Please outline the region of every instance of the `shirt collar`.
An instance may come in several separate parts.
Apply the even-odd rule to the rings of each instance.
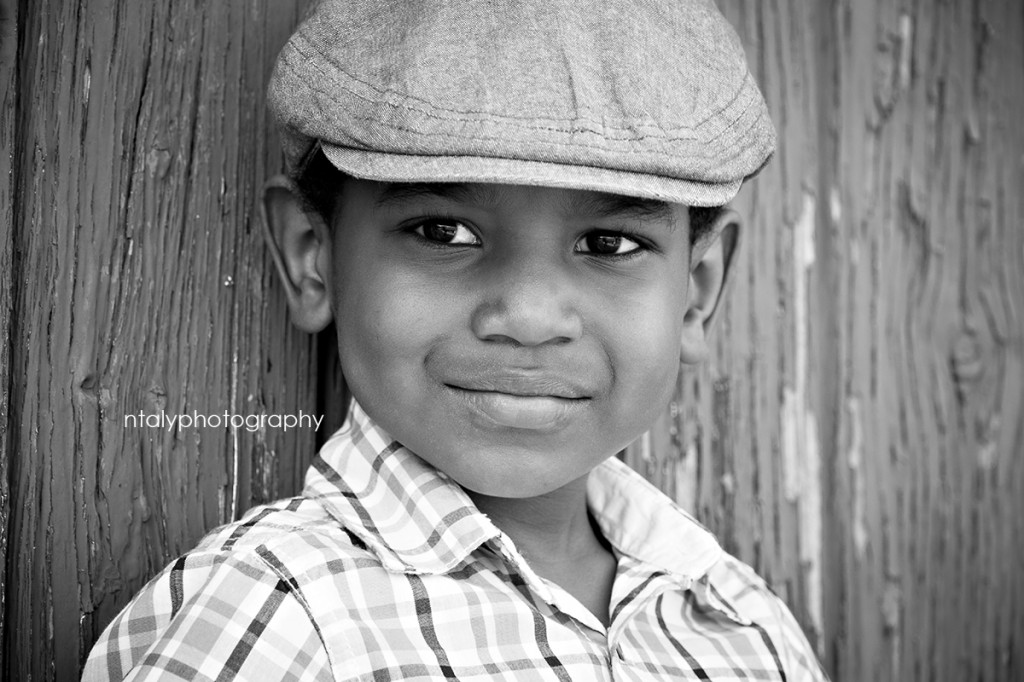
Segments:
[[[306,474],[304,496],[319,500],[328,512],[369,547],[390,571],[429,574],[447,572],[459,564],[476,548],[500,533],[493,523],[479,511],[461,487],[396,441],[381,428],[354,402],[345,423],[324,445]]]
[[[429,574],[448,572],[466,559],[471,552],[490,540],[505,536],[477,507],[460,486],[393,439],[354,402],[344,426],[327,441],[307,473],[304,496],[317,499],[338,522],[367,545],[390,571]],[[625,464],[612,457],[594,469],[588,481],[588,503],[597,523],[616,550],[690,583],[704,575],[723,553],[714,537],[695,520]]]
[[[703,577],[721,558],[723,551],[713,534],[663,493],[620,460],[611,457],[593,470],[588,481],[588,503],[593,516],[604,535],[616,550],[655,567],[680,580],[690,583]]]

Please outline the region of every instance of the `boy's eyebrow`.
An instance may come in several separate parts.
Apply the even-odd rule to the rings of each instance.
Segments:
[[[651,219],[662,219],[671,220],[673,213],[671,204],[659,200],[605,193],[590,193],[574,198],[570,207],[574,213],[582,215],[600,217],[631,217]]]
[[[417,198],[437,198],[446,199],[458,202],[489,203],[493,198],[493,190],[482,185],[472,185],[465,183],[394,183],[386,185],[374,203],[377,208]]]

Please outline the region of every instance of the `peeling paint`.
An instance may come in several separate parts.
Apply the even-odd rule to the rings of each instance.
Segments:
[[[842,208],[840,192],[838,188],[834,186],[830,189],[829,196],[829,206],[830,218],[833,224],[840,224],[842,217]]]
[[[782,410],[782,426],[781,430],[782,444],[782,453],[783,485],[785,498],[791,502],[796,502],[800,494],[801,483],[799,473],[801,469],[800,447],[798,440],[798,425],[799,421],[796,392],[788,386],[784,391]]]
[[[822,545],[822,514],[820,460],[818,444],[817,421],[812,411],[808,410],[806,416],[804,479],[803,494],[799,509],[799,518],[800,562],[806,573],[807,605],[811,623],[818,633],[823,632],[823,589],[821,569]],[[824,653],[823,639],[817,638],[819,656]]]
[[[868,542],[868,536],[865,518],[865,498],[863,464],[863,434],[859,400],[851,396],[846,402],[850,432],[850,445],[847,454],[847,465],[851,474],[852,486],[852,521],[851,525],[854,545],[858,559],[864,559]]]
[[[807,418],[810,413],[806,394],[808,366],[808,295],[807,272],[815,260],[814,237],[815,197],[809,192],[805,192],[802,210],[793,230],[794,250],[794,316],[796,348],[795,357],[794,386],[784,388],[782,416],[782,440],[784,487],[786,498],[795,502],[809,484],[818,485],[806,480],[808,447],[807,438],[808,433]]]
[[[903,607],[903,594],[899,583],[889,578],[885,586],[882,599],[882,613],[884,626],[884,635],[892,639],[890,659],[890,671],[893,679],[898,679],[900,671],[901,632],[901,615]]]
[[[796,224],[794,237],[796,250],[796,256],[794,264],[798,272],[802,269],[807,270],[816,260],[815,247],[815,198],[813,194],[805,191],[801,214]],[[802,277],[806,285],[806,272]]]
[[[692,513],[696,513],[696,505],[698,490],[697,467],[697,451],[696,444],[691,440],[686,449],[685,454],[681,459],[677,460],[674,468],[675,482],[675,501],[684,509]]]
[[[785,499],[797,504],[800,564],[806,574],[807,606],[813,628],[820,633],[823,626],[823,600],[821,578],[821,516],[820,463],[816,417],[810,407],[808,384],[809,304],[808,272],[815,261],[815,245],[814,238],[816,202],[813,194],[805,191],[802,209],[793,231],[793,263],[794,299],[793,303],[796,347],[793,386],[784,388],[781,425],[784,487]]]
[[[899,24],[900,48],[899,79],[899,91],[905,91],[909,88],[911,75],[911,61],[913,49],[912,43],[913,27],[913,21],[910,15],[905,12],[900,15]]]
[[[1001,425],[1001,417],[998,413],[990,417],[981,436],[977,455],[978,467],[984,471],[990,471],[997,466],[999,454],[997,443]]]
[[[642,460],[649,463],[652,459],[652,439],[651,432],[647,430],[641,437],[639,443],[639,447]]]

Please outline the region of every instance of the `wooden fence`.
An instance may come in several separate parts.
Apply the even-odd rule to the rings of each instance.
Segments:
[[[716,531],[727,548],[755,566],[791,604],[835,680],[1010,680],[1024,677],[1024,16],[1021,0],[719,0],[743,39],[780,133],[779,153],[735,203],[747,220],[743,248],[710,363],[682,375],[677,397],[655,429],[626,453],[627,460]],[[261,92],[274,58],[304,8],[297,0],[147,3],[130,0],[0,0],[0,390],[0,678],[73,680],[98,633],[146,580],[209,529],[260,503],[296,492],[318,436],[310,431],[168,430],[131,425],[126,416],[153,413],[247,414],[326,411],[336,426],[339,383],[329,338],[313,339],[286,328],[284,303],[262,244],[255,208],[257,188],[281,163]]]

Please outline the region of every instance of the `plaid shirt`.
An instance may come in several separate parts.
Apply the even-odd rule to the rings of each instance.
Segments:
[[[747,566],[723,552],[711,534],[636,473],[612,457],[594,470],[588,482],[588,504],[618,558],[607,627],[562,588],[536,575],[511,542],[451,480],[394,441],[355,406],[347,426],[332,437],[309,470],[302,496],[251,510],[243,520],[218,529],[152,580],[101,635],[86,665],[83,679],[318,680],[651,680],[668,678],[714,680],[822,680],[826,678],[797,623],[786,607]]]

